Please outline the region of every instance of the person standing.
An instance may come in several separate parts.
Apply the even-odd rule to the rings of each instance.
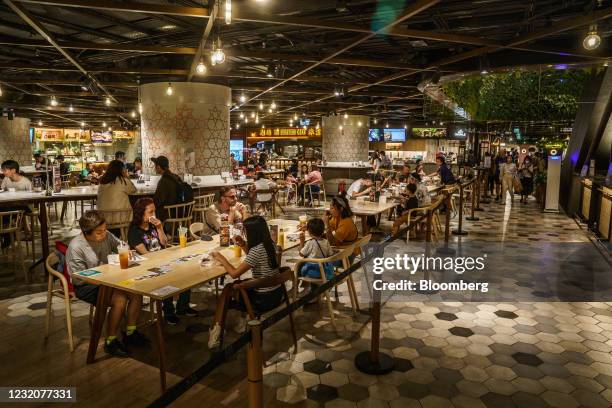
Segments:
[[[56,157],[56,161],[59,165],[61,175],[66,175],[70,173],[70,164],[66,162],[65,163],[65,158],[63,155],[59,155]]]
[[[517,166],[513,161],[512,156],[508,155],[506,158],[506,163],[503,164],[500,171],[502,180],[502,186],[501,199],[500,203],[504,204],[506,199],[506,192],[510,193],[511,202],[514,203],[514,187],[513,183],[515,178],[517,174]]]
[[[136,192],[136,188],[128,176],[127,170],[123,162],[118,160],[112,160],[109,164],[107,169],[99,180],[99,184],[97,196],[97,209],[102,212],[110,212],[105,215],[106,222],[110,224],[125,222],[126,220],[122,214],[110,213],[111,211],[122,210],[126,212],[131,212],[132,208],[129,197]]]
[[[495,186],[496,197],[496,201],[500,201],[501,199],[502,179],[501,174],[501,170],[503,166],[506,161],[506,153],[504,149],[500,149],[497,154],[493,163],[494,168]]]
[[[527,204],[528,196],[533,193],[533,188],[534,166],[532,160],[530,156],[526,156],[521,165],[519,170],[522,176],[521,182],[522,186],[521,197],[520,203]]]
[[[165,207],[170,205],[174,205],[180,202],[179,194],[181,193],[181,179],[169,169],[169,161],[167,157],[163,156],[158,156],[150,159],[154,164],[156,174],[161,175],[161,177],[157,185],[153,198],[156,210],[156,217],[162,221],[165,221],[168,217]]]

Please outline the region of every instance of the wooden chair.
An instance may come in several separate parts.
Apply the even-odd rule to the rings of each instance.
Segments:
[[[195,197],[194,200],[195,204],[193,209],[194,215],[194,220],[203,222],[205,218],[205,210],[209,207],[214,203],[215,195],[214,193],[210,194],[207,194]]]
[[[29,230],[30,234],[29,239],[25,239],[26,249],[26,256],[31,253],[32,257],[32,262],[36,262],[36,242],[37,234],[40,238],[39,217],[40,213],[37,205],[29,205],[31,211],[28,213],[24,213],[24,229],[29,222]],[[31,245],[31,251],[30,250],[30,243]]]
[[[350,274],[346,279],[339,283],[347,282],[347,287],[349,291],[349,296],[351,299],[353,311],[354,315],[359,309],[359,305],[358,298],[353,278],[353,274]],[[371,240],[372,234],[369,234],[349,244],[340,246],[333,246],[332,248],[335,250],[343,250],[347,248],[351,247],[353,250],[352,254],[355,254],[355,250],[359,247],[359,253],[361,253],[360,247],[368,244]],[[342,262],[343,266],[341,268],[346,269],[351,265],[350,258],[351,253],[348,257],[343,259]],[[336,285],[335,289],[336,299],[339,302],[339,298],[337,288],[338,285]],[[336,273],[340,272],[337,268]]]
[[[25,268],[24,263],[24,258],[21,251],[21,232],[24,214],[24,210],[15,210],[11,211],[0,212],[0,235],[6,234],[10,242],[10,252],[13,260],[13,264],[19,264],[21,271],[24,275],[26,284],[29,282],[28,272]],[[8,255],[4,249],[0,249],[0,253]]]
[[[131,223],[133,216],[133,210],[129,209],[130,210],[100,210],[99,211],[105,219],[106,223],[107,229],[115,229],[120,231],[120,239],[127,242],[127,238],[129,227]]]
[[[321,285],[327,282],[324,266],[327,263],[334,263],[340,260],[345,265],[345,260],[348,260],[353,253],[355,244],[347,246],[343,249],[331,256],[326,258],[302,258],[298,260],[294,267],[295,276],[297,282],[302,281]],[[306,262],[318,264],[320,272],[320,277],[316,278],[304,277],[300,276],[300,269]],[[332,324],[335,328],[334,310],[331,300],[330,289],[323,294],[328,307]],[[353,294],[352,290],[349,290],[349,294],[353,310],[356,311],[356,305],[354,302]],[[297,297],[297,292],[298,284],[294,284],[294,297]]]
[[[178,234],[176,234],[178,227],[187,227],[191,224],[194,205],[195,201],[192,202],[165,206],[167,217],[164,223],[164,228],[168,235],[168,240],[169,244],[173,244],[176,237],[178,243]],[[167,224],[169,228],[166,228]]]
[[[204,228],[204,223],[200,222],[195,222],[190,225],[189,230],[192,240],[200,240],[201,238],[202,232]]]
[[[65,308],[68,340],[70,352],[74,352],[74,341],[72,331],[72,326],[71,303],[78,300],[69,293],[68,282],[64,275],[56,270],[53,266],[59,264],[59,259],[55,253],[50,253],[45,262],[45,267],[48,274],[47,301],[46,310],[45,333],[45,341],[49,336],[53,312],[52,305],[52,301],[53,297],[57,297],[63,299]],[[94,305],[90,305],[89,322],[90,328],[93,320]],[[61,286],[58,288],[54,288],[54,282],[55,278],[59,280]]]
[[[271,214],[272,218],[275,218],[276,212],[275,210],[277,206],[283,214],[286,214],[284,210],[277,200],[277,189],[267,189],[263,190],[255,190],[255,203],[260,206],[254,210],[256,212],[262,209],[267,210],[269,207]],[[263,201],[259,199],[260,195],[264,195],[265,194],[270,194],[270,199]]]
[[[304,204],[306,201],[306,194],[309,193],[311,205],[314,205],[314,197],[316,196],[317,202],[318,200],[318,205],[321,205],[321,195],[323,195],[323,202],[326,203],[326,193],[323,179],[319,182],[308,183],[304,185],[303,196]],[[317,184],[320,188],[318,192],[314,192],[311,187]]]
[[[295,288],[295,277],[293,271],[287,267],[281,267],[279,273],[275,276],[256,279],[251,279],[235,283],[232,287],[237,291],[243,302],[249,319],[260,319],[263,314],[272,310],[255,310],[252,305],[248,295],[248,290],[252,290],[260,288],[270,287],[280,285],[283,291],[285,307],[290,308],[290,303],[289,294],[286,288],[286,283],[291,281]],[[295,349],[293,350],[297,353],[297,338],[292,311],[288,315]],[[223,344],[223,335],[220,340],[221,348]]]

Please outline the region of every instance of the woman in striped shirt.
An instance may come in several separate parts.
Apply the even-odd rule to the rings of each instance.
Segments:
[[[243,224],[246,235],[246,242],[238,237],[234,237],[235,243],[242,247],[246,254],[244,261],[237,267],[233,266],[222,254],[216,251],[212,252],[212,257],[220,263],[231,277],[236,279],[251,269],[253,279],[273,276],[279,272],[279,266],[277,258],[276,246],[271,238],[268,225],[263,217],[256,215],[244,220]],[[283,299],[284,292],[279,284],[278,286],[248,290],[249,299],[254,309],[265,312],[279,306]],[[218,347],[220,337],[224,326],[225,310],[234,294],[233,283],[225,284],[217,305],[213,326],[210,331],[208,345],[210,349]],[[238,308],[244,310],[244,305],[239,303]]]

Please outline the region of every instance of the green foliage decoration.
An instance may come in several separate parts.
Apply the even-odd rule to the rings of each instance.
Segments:
[[[574,120],[578,107],[578,102],[584,86],[590,74],[586,69],[560,69],[541,71],[514,71],[490,74],[485,76],[477,75],[444,84],[442,89],[454,102],[467,111],[474,121],[513,121]]]

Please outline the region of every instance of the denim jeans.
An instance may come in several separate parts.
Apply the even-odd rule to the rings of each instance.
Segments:
[[[165,316],[175,316],[177,312],[179,313],[184,313],[189,306],[190,298],[190,291],[187,291],[180,294],[177,301],[176,310],[175,309],[173,301],[173,298],[168,298],[163,301],[163,311]]]

